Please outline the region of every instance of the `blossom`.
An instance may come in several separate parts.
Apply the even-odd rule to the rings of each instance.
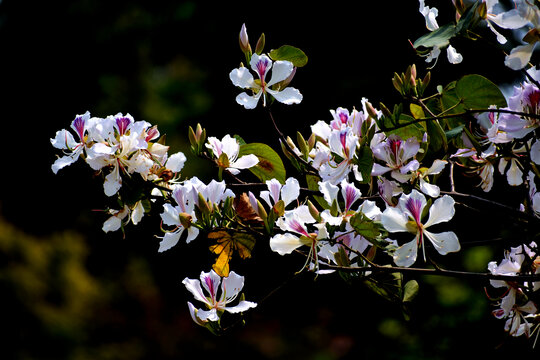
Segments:
[[[358,166],[353,164],[353,159],[355,155],[359,140],[357,136],[353,133],[350,127],[345,129],[332,131],[328,140],[328,147],[320,147],[320,154],[317,156],[321,159],[318,171],[323,181],[329,181],[333,184],[337,184],[347,177],[350,172],[353,171],[357,180],[361,181],[361,174],[357,171]]]
[[[247,109],[254,109],[262,95],[263,98],[263,106],[266,106],[266,94],[270,94],[278,101],[287,105],[300,103],[302,99],[302,95],[297,89],[290,87],[278,90],[272,89],[272,86],[289,78],[294,73],[294,65],[289,61],[276,61],[274,64],[271,59],[266,55],[253,54],[251,58],[250,65],[252,69],[259,77],[257,82],[247,68],[243,67],[235,69],[230,72],[229,76],[234,85],[244,89],[251,89],[255,94],[251,95],[245,92],[239,94],[236,98],[237,103],[244,106]],[[266,82],[266,75],[273,66],[272,76],[269,82]]]
[[[374,162],[371,175],[376,176],[391,172],[391,176],[396,180],[402,183],[409,180],[411,176],[409,172],[417,170],[419,167],[419,163],[416,159],[412,159],[418,152],[420,148],[420,144],[414,136],[404,141],[398,136],[394,134],[392,134],[384,141],[372,147],[374,157],[385,162],[386,167]]]
[[[311,232],[308,228],[308,224],[312,224],[317,221],[310,215],[307,205],[302,205],[294,210],[286,211],[284,215],[277,220],[276,225],[285,232],[274,235],[270,240],[270,248],[281,255],[289,254],[296,249],[304,245],[309,246],[313,254],[316,254],[316,251],[312,251],[317,247],[317,241],[327,237],[327,234],[323,224],[316,224],[317,232]]]
[[[416,236],[413,240],[402,245],[396,250],[393,257],[396,265],[408,267],[412,265],[416,260],[418,246],[422,247],[425,260],[425,249],[424,238],[427,238],[441,255],[445,255],[451,252],[456,252],[460,250],[460,245],[456,234],[452,232],[433,233],[427,230],[430,226],[448,221],[454,216],[454,199],[447,195],[437,199],[429,209],[429,216],[427,221],[422,224],[421,217],[427,202],[423,194],[414,189],[410,194],[402,194],[397,207],[389,207],[381,214],[381,221],[385,229],[390,232],[410,232]]]
[[[163,212],[160,217],[165,225],[174,227],[174,230],[166,231],[159,245],[158,253],[168,250],[177,244],[183,232],[187,229],[187,235],[186,242],[188,243],[197,237],[199,233],[199,229],[192,224],[197,221],[194,210],[194,202],[195,204],[194,194],[196,191],[191,183],[187,182],[182,185],[175,185],[171,194],[176,204],[175,206],[168,203],[163,204]]]
[[[259,161],[257,155],[250,154],[239,157],[240,145],[236,139],[227,134],[220,140],[215,137],[209,137],[206,147],[211,150],[218,159],[219,166],[225,168],[231,173],[235,175],[239,173],[241,169],[247,169],[258,164]],[[222,157],[224,155],[226,159],[225,162]]]
[[[499,12],[496,8],[499,4],[499,0],[486,0],[487,9],[486,14],[487,25],[490,30],[496,35],[497,41],[501,44],[505,44],[507,41],[506,37],[499,33],[494,25],[501,28],[506,29],[518,29],[528,24],[528,20],[522,17],[518,9],[514,8],[508,11]]]
[[[230,272],[228,277],[224,277],[223,279],[212,270],[207,273],[201,271],[200,280],[185,278],[182,282],[193,295],[197,301],[201,302],[205,305],[207,310],[203,309],[198,309],[189,302],[188,305],[192,317],[197,324],[202,325],[207,321],[219,321],[222,312],[226,311],[230,313],[238,313],[246,311],[257,306],[257,304],[253,302],[242,300],[233,306],[228,305],[236,300],[244,285],[244,277],[239,275],[233,271]]]
[[[430,62],[437,59],[440,54],[440,49],[446,47],[447,51],[447,58],[450,63],[455,64],[461,63],[463,59],[462,55],[457,52],[448,42],[433,46],[431,50],[426,57],[426,62]],[[431,8],[425,5],[425,0],[419,0],[419,12],[424,16],[426,24],[427,29],[432,32],[440,28],[439,27],[436,18],[438,14],[438,8]]]
[[[297,179],[291,177],[286,180],[284,186],[276,179],[272,179],[265,182],[269,190],[260,191],[260,197],[272,208],[278,201],[282,200],[285,207],[298,198],[300,191],[300,185]],[[258,206],[253,206],[255,210]]]
[[[64,129],[57,132],[55,138],[50,140],[52,145],[56,148],[66,150],[66,155],[57,159],[52,166],[52,171],[56,174],[61,169],[77,161],[86,146],[86,142],[85,137],[88,126],[88,121],[90,118],[90,114],[88,111],[81,115],[77,115],[71,124],[71,128],[75,131],[79,139],[78,143],[71,133]]]
[[[521,18],[515,28],[525,25],[530,24],[531,28],[523,40],[527,43],[525,44],[519,45],[512,49],[505,59],[505,65],[514,70],[520,70],[526,67],[530,61],[532,55],[537,43],[540,41],[539,30],[540,32],[540,9],[536,3],[525,0],[515,0],[516,5],[515,12],[515,18]]]
[[[508,110],[532,114],[536,115],[540,115],[540,89],[532,82],[527,81],[519,86],[515,86],[513,94],[508,100]],[[507,133],[514,138],[519,139],[523,138],[540,126],[540,120],[537,118],[508,113],[499,115],[499,128]],[[540,75],[538,71],[528,71],[535,80],[540,80]]]

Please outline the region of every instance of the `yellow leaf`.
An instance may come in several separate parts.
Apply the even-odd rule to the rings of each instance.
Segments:
[[[239,232],[235,232],[231,233],[220,229],[219,231],[215,231],[208,234],[208,238],[212,240],[216,240],[216,244],[213,245],[208,249],[218,256],[213,266],[214,271],[219,275],[226,278],[229,274],[229,263],[232,257],[234,250],[238,251],[239,256],[243,259],[249,258],[255,243],[255,239],[250,234]]]

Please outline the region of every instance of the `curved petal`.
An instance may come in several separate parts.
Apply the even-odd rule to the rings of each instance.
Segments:
[[[258,164],[259,160],[257,156],[252,154],[248,154],[241,157],[234,162],[230,164],[230,167],[238,169],[247,169],[252,167]]]
[[[197,313],[197,315],[201,321],[218,321],[219,319],[219,317],[215,308],[211,308],[213,309],[207,311],[205,310],[199,309]]]
[[[528,44],[515,47],[505,59],[505,65],[510,68],[514,70],[518,70],[522,69],[527,65],[531,58],[533,50],[535,46],[535,43],[531,44]]]
[[[201,326],[203,326],[205,325],[205,321],[202,321],[197,315],[199,310],[195,308],[193,304],[190,302],[188,302],[188,307],[190,314],[192,318],[195,323]]]
[[[241,88],[253,88],[255,83],[252,75],[248,69],[244,67],[239,68],[235,69],[230,72],[229,77],[233,84]]]
[[[409,267],[415,263],[417,257],[418,247],[416,238],[409,242],[404,244],[395,250],[393,257],[394,263],[398,266],[405,267]]]
[[[170,204],[166,203],[163,205],[164,209],[163,213],[161,213],[161,218],[164,224],[170,226],[180,226],[181,224],[180,225],[179,213],[177,209]]]
[[[159,244],[159,247],[158,252],[163,252],[175,246],[178,242],[183,231],[182,227],[181,230],[173,232],[168,232],[163,236],[162,240]]]
[[[76,156],[64,156],[57,159],[53,164],[51,168],[54,174],[57,174],[58,171],[63,168],[75,162],[79,157],[79,153],[75,153]]]
[[[112,196],[116,194],[121,187],[122,185],[122,179],[119,172],[118,166],[115,166],[112,172],[105,177],[104,186],[104,191],[107,196]]]
[[[286,180],[285,184],[281,189],[281,198],[286,206],[298,198],[300,194],[300,185],[297,179],[291,177]]]
[[[445,255],[452,252],[456,252],[460,250],[460,244],[456,235],[454,232],[446,232],[435,234],[428,231],[424,229],[424,234],[431,242],[435,248],[441,255]]]
[[[182,152],[179,152],[174,154],[169,157],[166,163],[167,168],[174,172],[178,172],[181,171],[187,158],[186,157]]]
[[[265,90],[274,97],[278,101],[287,105],[296,104],[300,103],[302,101],[303,97],[299,90],[292,87],[288,87],[280,91],[276,91],[269,89]]]
[[[251,96],[244,92],[240,94],[236,97],[236,102],[241,105],[245,107],[243,108],[249,109],[253,109],[256,107],[260,97],[261,97],[262,92],[260,90],[259,92],[252,96]]]
[[[226,308],[224,309],[230,313],[237,313],[247,311],[248,309],[256,307],[257,305],[255,302],[245,301],[246,300],[239,302],[239,304],[235,306]]]
[[[386,230],[390,232],[407,232],[408,230],[406,225],[408,221],[408,218],[406,214],[400,210],[396,208],[388,207],[381,215],[381,222]]]
[[[267,86],[271,86],[275,84],[288,78],[291,73],[292,73],[294,68],[293,64],[289,61],[277,61],[273,63],[272,75],[270,80],[267,84]]]
[[[337,196],[339,191],[339,187],[333,184],[329,181],[318,182],[319,188],[319,190],[323,195],[324,200],[331,206],[334,200],[337,200]]]
[[[377,163],[374,163],[373,166],[371,173],[371,176],[378,176],[383,174],[391,170],[391,168],[387,167],[385,167]]]
[[[440,194],[440,188],[436,185],[427,183],[424,179],[420,179],[420,190],[425,194],[433,198],[437,198]]]
[[[223,278],[221,285],[222,294],[221,292],[220,302],[224,300],[227,303],[233,300],[240,292],[244,285],[244,277],[238,274],[231,270],[228,277]]]
[[[186,240],[186,243],[188,243],[195,239],[198,235],[199,233],[199,229],[193,226],[192,226],[187,229],[188,233]]]
[[[289,233],[283,234],[278,234],[274,236],[270,239],[270,248],[281,255],[290,254],[296,249],[303,245],[303,244],[298,237],[294,235]]]
[[[454,216],[455,212],[455,208],[454,206],[455,202],[453,198],[445,194],[444,196],[436,200],[430,208],[429,211],[429,217],[427,221],[424,225],[424,228],[428,228],[429,226],[443,222],[447,222]]]

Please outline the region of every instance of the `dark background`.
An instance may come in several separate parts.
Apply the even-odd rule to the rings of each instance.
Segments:
[[[204,239],[189,246],[182,244],[165,253],[157,254],[159,218],[145,218],[139,227],[128,226],[125,235],[100,231],[106,216],[100,212],[106,202],[101,183],[82,161],[53,174],[50,168],[58,152],[49,143],[57,130],[68,128],[75,115],[88,111],[101,117],[122,112],[158,125],[173,153],[181,150],[189,157],[183,175],[207,179],[216,174],[210,166],[191,157],[187,143],[187,127],[201,123],[212,137],[239,133],[247,142],[260,141],[279,149],[274,130],[262,109],[247,111],[233,101],[238,92],[227,76],[244,58],[238,47],[238,32],[245,22],[252,45],[264,31],[268,50],[288,43],[303,49],[309,57],[308,65],[298,71],[292,85],[303,93],[303,103],[289,107],[278,103],[273,110],[280,128],[292,136],[298,131],[309,137],[309,126],[319,120],[330,120],[329,109],[361,107],[361,97],[367,97],[376,107],[381,101],[392,107],[398,99],[390,79],[414,62],[423,76],[426,66],[409,44],[426,31],[416,1],[372,2],[276,2],[130,1],[59,1],[3,0],[0,4],[0,118],[2,122],[3,182],[0,203],[0,293],[2,297],[0,359],[186,359],[207,356],[265,359],[299,359],[406,358],[443,359],[472,354],[499,358],[529,352],[530,342],[506,339],[502,322],[492,318],[483,283],[440,278],[418,278],[422,286],[410,322],[404,321],[399,308],[370,293],[364,286],[348,286],[337,276],[293,275],[303,263],[298,257],[281,257],[260,244],[251,260],[233,264],[246,279],[246,298],[260,304],[246,315],[246,325],[217,338],[192,322],[185,302],[192,298],[180,283],[185,276],[195,278],[213,263]],[[503,55],[490,47],[457,40],[454,46],[465,56],[463,64],[450,66],[443,55],[433,73],[433,88],[467,73],[480,73],[499,83],[511,82],[517,75],[502,66]],[[472,271],[485,271],[488,260],[500,259],[502,247],[464,246],[463,257],[453,257],[456,265]],[[460,239],[481,237],[489,221],[497,221],[497,214],[487,214],[461,229]],[[451,4],[440,2],[440,24],[452,20]]]

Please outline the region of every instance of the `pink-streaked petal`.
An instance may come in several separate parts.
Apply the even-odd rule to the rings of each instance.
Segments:
[[[204,290],[209,294],[210,300],[213,304],[217,299],[217,295],[219,287],[221,282],[221,278],[214,270],[210,270],[210,272],[206,273],[201,271],[200,278],[200,282]]]
[[[256,72],[261,80],[265,79],[266,75],[272,67],[272,62],[270,58],[266,55],[259,55],[255,53],[254,53],[251,58],[250,63],[252,70]]]
[[[399,205],[402,211],[412,217],[415,221],[419,223],[424,209],[427,204],[425,196],[421,193],[414,189],[413,189],[410,194],[404,194],[400,197],[399,201]]]

